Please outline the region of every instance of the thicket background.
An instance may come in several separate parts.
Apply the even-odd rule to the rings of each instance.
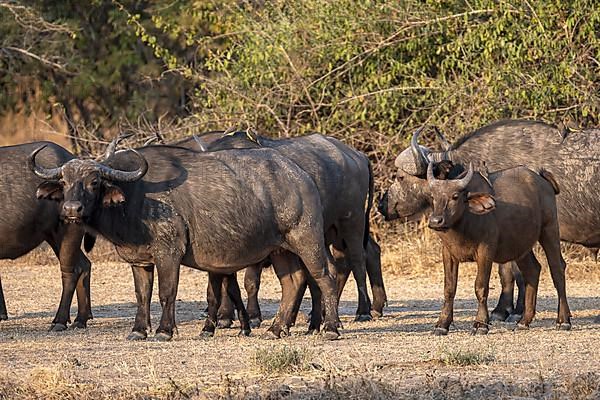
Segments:
[[[423,1],[322,0],[266,1],[185,0],[89,1],[0,1],[0,116],[0,127],[7,135],[22,138],[14,132],[17,118],[36,119],[35,127],[69,135],[74,152],[91,152],[97,140],[103,141],[122,130],[133,130],[143,136],[157,129],[168,138],[206,130],[251,127],[266,135],[286,136],[318,131],[339,137],[369,154],[380,177],[415,128],[425,123],[437,125],[452,138],[500,118],[532,118],[579,127],[597,126],[600,104],[600,8],[595,0]]]

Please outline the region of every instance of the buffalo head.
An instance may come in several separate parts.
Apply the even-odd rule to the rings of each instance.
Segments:
[[[137,151],[131,150],[138,160],[138,168],[133,171],[124,171],[112,168],[102,163],[114,154],[114,146],[110,145],[103,161],[87,159],[73,159],[60,166],[52,168],[46,168],[36,164],[36,156],[45,146],[39,148],[32,152],[28,159],[29,168],[39,177],[46,180],[38,185],[36,193],[38,199],[45,199],[57,201],[61,203],[60,211],[62,219],[67,222],[74,222],[78,223],[90,218],[99,203],[104,207],[121,204],[126,201],[123,191],[112,183],[125,182],[133,182],[142,178],[148,170],[148,163]]]
[[[429,160],[435,155],[425,147],[418,145],[418,138],[422,129],[418,129],[413,135],[410,147],[403,151],[395,160],[395,165],[398,169],[395,181],[391,187],[386,191],[379,203],[379,210],[386,220],[392,220],[400,218],[416,221],[431,208],[431,194],[426,178],[427,167],[433,163]],[[443,161],[433,164],[434,175],[439,179],[445,179],[455,174],[459,166],[441,156]],[[445,144],[445,138],[439,133]],[[445,145],[445,149],[449,149],[449,145]],[[443,155],[448,153],[440,153]]]
[[[425,180],[408,174],[401,170],[398,170],[395,181],[384,194],[379,203],[378,209],[387,221],[400,218],[414,221],[419,219],[430,207],[430,197],[428,188]]]
[[[433,202],[433,211],[429,219],[429,227],[435,230],[444,231],[450,229],[462,219],[467,210],[471,213],[480,215],[485,214],[491,211],[495,208],[495,201],[492,195],[488,193],[472,193],[467,190],[474,174],[471,163],[466,171],[456,179],[448,179],[444,180],[435,178],[433,170],[434,168],[433,163],[430,163],[427,170],[427,180]]]

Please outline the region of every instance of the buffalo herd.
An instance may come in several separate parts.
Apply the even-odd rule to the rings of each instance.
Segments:
[[[150,330],[150,308],[154,276],[156,270],[162,314],[153,339],[170,341],[176,328],[176,301],[181,265],[209,272],[207,295],[208,312],[201,334],[211,336],[217,327],[230,327],[236,310],[242,336],[263,322],[258,297],[262,268],[272,266],[282,286],[281,303],[267,334],[276,338],[287,336],[294,325],[307,287],[313,300],[308,330],[330,340],[339,338],[338,302],[350,273],[354,276],[358,292],[357,322],[380,317],[387,302],[381,267],[381,251],[370,230],[369,220],[374,202],[374,175],[368,156],[332,137],[316,134],[293,138],[271,139],[249,131],[231,132],[216,131],[194,135],[176,142],[117,151],[119,138],[114,140],[100,159],[77,157],[53,142],[38,142],[0,148],[4,165],[0,182],[4,196],[0,206],[0,258],[15,259],[47,241],[60,261],[62,292],[59,307],[50,329],[85,328],[92,317],[90,293],[91,264],[85,253],[93,248],[98,235],[112,243],[120,257],[131,265],[138,308],[129,340],[145,340]],[[481,128],[451,143],[435,128],[442,150],[436,151],[419,143],[422,128],[414,133],[409,147],[397,155],[395,180],[378,202],[378,210],[386,220],[416,221],[429,214],[428,225],[441,240],[444,275],[444,303],[433,334],[446,335],[452,322],[459,262],[476,262],[475,293],[478,304],[472,334],[487,334],[491,319],[517,322],[516,329],[527,329],[534,318],[541,266],[532,250],[538,242],[544,251],[558,298],[557,329],[570,330],[571,320],[565,285],[565,262],[561,254],[560,240],[595,249],[600,246],[600,203],[594,187],[600,172],[600,129],[570,130],[535,121],[505,120]],[[492,263],[499,263],[502,291],[497,307],[489,314],[487,304]],[[235,272],[243,269],[248,305],[244,305]],[[78,314],[71,324],[69,313],[73,295],[77,294]],[[8,317],[0,280],[0,321]],[[516,305],[513,296],[515,280],[520,289]],[[374,299],[369,298],[368,283]]]

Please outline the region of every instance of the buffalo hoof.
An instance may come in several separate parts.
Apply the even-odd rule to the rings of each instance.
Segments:
[[[355,322],[367,322],[372,320],[373,319],[371,315],[369,314],[360,314],[355,316]]]
[[[530,329],[529,325],[524,323],[519,322],[519,323],[516,324],[515,330],[520,331],[525,331]]]
[[[498,322],[506,321],[508,317],[509,318],[511,314],[509,311],[505,310],[500,310],[494,309],[496,310],[493,310],[490,316],[490,320],[493,321],[500,321]]]
[[[262,322],[263,321],[259,318],[251,318],[249,322],[251,328],[255,329],[260,327]]]
[[[214,331],[202,330],[200,334],[200,337],[205,338],[210,338],[214,337]]]
[[[127,336],[127,340],[132,341],[141,341],[146,340],[147,336],[147,332],[133,331]]]
[[[171,340],[173,335],[167,332],[157,332],[154,337],[153,340],[155,341],[162,342],[166,342]]]
[[[8,320],[8,318],[7,314],[0,314],[0,321],[7,320]]]
[[[286,326],[272,325],[267,331],[267,333],[272,335],[273,338],[284,338],[290,336],[289,328]]]
[[[306,331],[305,335],[317,335],[320,333],[320,329],[310,328]]]
[[[435,327],[433,331],[433,335],[436,336],[444,336],[448,335],[449,331],[449,329],[441,327]]]
[[[382,317],[383,317],[383,310],[371,310],[371,317],[374,319],[378,319]]]
[[[322,335],[323,339],[328,340],[336,340],[340,338],[340,336],[339,332],[332,330],[326,330],[328,331],[323,331],[321,335]]]
[[[249,329],[241,329],[238,334],[238,336],[243,337],[241,336],[246,337],[250,336],[251,332],[251,330]]]
[[[508,316],[505,321],[510,323],[514,323],[520,321],[522,317],[522,314],[513,313]]]
[[[217,328],[222,329],[227,329],[232,327],[233,326],[233,322],[232,320],[227,318],[228,319],[222,319],[218,320],[217,324]]]
[[[261,339],[266,340],[275,340],[280,339],[280,333],[277,332],[270,329],[269,329],[261,335]]]
[[[571,323],[567,322],[563,322],[565,323],[557,323],[556,328],[557,330],[566,331],[570,331],[572,327]]]
[[[49,331],[52,332],[61,332],[67,330],[67,325],[62,323],[53,323],[50,328]]]
[[[486,326],[480,326],[478,327],[474,327],[471,332],[471,335],[487,335],[489,332],[489,328]]]
[[[86,329],[87,327],[87,326],[86,322],[82,321],[77,321],[76,319],[69,327],[69,329],[74,330],[82,329]]]

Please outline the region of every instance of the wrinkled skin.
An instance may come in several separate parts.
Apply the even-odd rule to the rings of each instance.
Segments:
[[[561,187],[561,193],[557,198],[558,216],[561,240],[582,245],[586,247],[600,247],[600,215],[595,211],[600,207],[599,200],[594,189],[597,185],[596,179],[600,174],[600,133],[600,129],[589,129],[579,132],[562,132],[554,126],[542,122],[519,120],[503,120],[483,127],[461,138],[445,153],[434,153],[432,159],[449,159],[458,163],[473,162],[476,167],[485,164],[485,168],[491,172],[520,165],[526,165],[534,170],[544,168],[552,172]],[[408,179],[398,179],[387,192],[384,202],[380,203],[380,210],[387,219],[393,219],[396,215],[408,218],[420,212],[427,212],[423,196],[409,195],[403,194],[408,192],[423,193],[427,187],[425,176],[415,177]],[[499,313],[505,313],[497,307]]]
[[[459,262],[475,261],[478,266],[475,289],[479,305],[473,329],[473,334],[484,334],[488,332],[489,319],[487,301],[492,262],[503,263],[515,260],[526,282],[524,315],[518,323],[519,327],[527,328],[534,318],[539,278],[541,266],[531,250],[536,242],[540,243],[545,252],[559,299],[558,314],[556,321],[558,329],[571,329],[570,312],[567,301],[565,285],[565,264],[561,254],[555,197],[558,187],[551,174],[542,171],[541,176],[522,166],[490,174],[487,181],[479,174],[469,169],[466,176],[448,180],[436,180],[430,167],[427,179],[433,196],[433,210],[428,224],[442,240],[445,277],[445,300],[441,315],[435,329],[434,334],[446,334],[453,319],[453,304],[458,275]]]
[[[227,135],[212,132],[195,138],[189,138],[176,143],[176,145],[200,151],[215,151],[236,148],[251,148],[264,147],[273,148],[296,163],[310,175],[317,185],[323,206],[323,214],[326,230],[326,243],[333,245],[335,250],[342,252],[345,256],[334,263],[337,271],[338,292],[340,296],[350,271],[354,272],[358,288],[359,302],[356,320],[371,320],[371,306],[366,287],[366,274],[369,274],[376,297],[374,301],[377,308],[373,309],[373,314],[381,316],[386,300],[376,243],[368,245],[374,239],[365,237],[368,227],[368,215],[372,197],[371,174],[368,160],[365,156],[332,138],[316,134],[295,138],[274,140],[241,132],[237,132]],[[249,313],[254,325],[258,325],[262,319],[256,295],[260,284],[260,268],[247,268],[245,283],[249,296]],[[224,309],[220,310],[226,326],[231,324],[231,308],[224,297]],[[365,197],[369,194],[368,209],[364,210]],[[365,265],[368,259],[371,265]]]
[[[138,309],[130,339],[144,339],[149,329],[149,300],[151,296],[150,276],[156,267],[159,284],[159,296],[163,311],[155,336],[155,340],[171,340],[175,326],[175,306],[180,264],[209,272],[210,289],[218,299],[223,277],[285,250],[297,255],[323,294],[325,313],[323,336],[328,339],[337,339],[337,300],[334,281],[328,272],[320,201],[313,182],[298,166],[269,149],[204,153],[168,146],[149,146],[139,149],[139,153],[129,151],[119,152],[102,164],[89,160],[74,160],[60,166],[60,176],[48,173],[44,193],[61,192],[60,211],[64,218],[82,223],[114,244],[120,256],[133,266]],[[209,307],[209,316],[203,329],[208,334],[214,332],[217,310],[214,301]]]
[[[418,221],[431,210],[431,195],[426,181],[421,177],[416,177],[398,169],[396,178],[394,182],[384,194],[380,200],[378,208],[379,212],[383,215],[386,221],[390,221],[398,219],[405,221]],[[439,173],[435,174],[439,177]]]
[[[59,259],[62,279],[62,293],[59,308],[50,329],[54,331],[64,330],[70,322],[70,308],[74,292],[77,291],[78,305],[78,312],[71,328],[86,328],[88,320],[92,318],[90,296],[90,262],[80,249],[81,240],[84,233],[82,227],[61,224],[57,205],[50,201],[38,202],[35,197],[36,187],[43,181],[28,170],[27,158],[32,151],[39,146],[46,145],[47,149],[40,157],[40,164],[47,165],[64,162],[73,158],[72,154],[56,144],[48,142],[37,142],[0,148],[0,159],[4,160],[0,180],[3,197],[0,206],[0,235],[3,239],[0,254],[1,259],[14,259],[28,253],[44,241],[49,244]],[[2,288],[0,282],[0,321],[8,317]]]

